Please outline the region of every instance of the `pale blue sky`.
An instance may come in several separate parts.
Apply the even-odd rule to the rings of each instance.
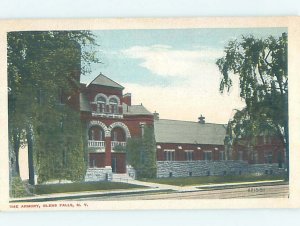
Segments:
[[[97,54],[103,64],[92,65],[92,73],[89,75],[82,76],[81,81],[85,83],[90,81],[101,72],[125,87],[125,91],[132,93],[134,105],[142,102],[151,112],[155,110],[160,113],[162,118],[170,118],[195,121],[199,114],[205,114],[209,122],[226,123],[231,116],[233,108],[241,108],[243,104],[238,96],[238,89],[234,90],[228,95],[226,94],[222,96],[218,91],[218,87],[220,79],[220,75],[215,64],[216,59],[222,56],[223,49],[229,40],[238,39],[244,35],[248,35],[252,34],[256,37],[267,37],[271,35],[278,36],[283,32],[287,32],[287,28],[255,28],[247,29],[243,28],[239,29],[218,29],[213,28],[209,29],[175,29],[153,30],[101,30],[93,32],[99,45]],[[173,111],[180,102],[181,111]],[[223,109],[223,113],[216,113],[220,107]]]

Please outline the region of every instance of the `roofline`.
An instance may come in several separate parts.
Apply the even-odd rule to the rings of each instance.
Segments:
[[[156,144],[176,144],[174,145],[178,144],[183,145],[181,144],[195,145],[199,146],[204,145],[210,145],[214,146],[218,145],[220,146],[224,146],[224,143],[220,144],[214,144],[200,143],[202,144],[198,143],[189,143],[181,142],[183,143],[179,142],[162,142],[156,141]]]
[[[122,114],[127,117],[130,116],[128,117],[135,116],[146,116],[153,117],[153,115],[144,113],[145,114],[141,113],[136,114],[132,113],[128,114],[129,113],[124,113]]]
[[[170,119],[160,119],[156,120],[156,119],[153,121],[159,121],[164,120],[171,121],[186,122],[194,123],[201,124],[199,122],[195,121],[182,120]],[[227,124],[215,123],[209,123],[205,122],[204,125],[206,124],[210,124],[217,125],[227,126]],[[202,123],[201,125],[203,125]]]
[[[119,85],[121,88],[109,86],[109,87],[121,89],[123,90],[125,87],[124,87],[118,83],[106,76],[100,72],[100,74],[95,77],[91,82],[86,84],[86,88],[87,87],[94,82],[97,78],[97,77],[101,75],[113,82]],[[103,84],[102,86],[104,86]]]

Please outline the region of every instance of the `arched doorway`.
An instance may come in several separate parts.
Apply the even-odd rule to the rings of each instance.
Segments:
[[[116,122],[112,124],[111,124],[109,128],[111,137],[111,150],[112,148],[111,162],[112,172],[115,173],[126,173],[126,149],[127,139],[131,137],[130,134],[128,127],[123,123],[121,122]]]
[[[88,148],[88,164],[90,168],[101,168],[105,167],[105,147],[106,149],[105,137],[109,136],[110,132],[108,130],[106,125],[102,122],[97,120],[94,120],[89,123],[87,132]]]

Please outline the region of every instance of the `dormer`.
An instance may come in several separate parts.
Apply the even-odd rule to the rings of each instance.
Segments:
[[[123,100],[123,91],[124,87],[107,77],[101,73],[93,80],[93,81],[86,85],[85,92],[86,96],[90,103],[92,114],[94,116],[113,118],[123,118],[123,110],[122,106]]]

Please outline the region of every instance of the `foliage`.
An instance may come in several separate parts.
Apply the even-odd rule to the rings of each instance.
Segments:
[[[114,146],[113,150],[116,152],[126,152],[126,147],[125,147],[121,145],[118,145]]]
[[[83,179],[86,169],[84,158],[83,144],[80,118],[80,114],[66,106],[59,106],[65,110],[56,111],[58,115],[48,115],[46,114],[42,115],[40,121],[45,122],[38,127],[36,135],[36,158],[37,172],[39,176],[38,179],[40,183],[53,179],[57,179],[61,180],[64,179],[74,181],[79,181]]]
[[[18,176],[14,176],[16,177],[12,177],[10,192],[11,197],[17,198],[18,197],[24,197],[29,195],[26,190],[25,186],[22,181],[20,177]]]
[[[279,137],[286,146],[287,164],[288,162],[288,79],[287,54],[287,34],[283,33],[280,37],[276,38],[271,36],[265,39],[259,39],[252,36],[244,37],[240,40],[230,41],[225,48],[225,56],[217,60],[216,63],[222,75],[220,86],[220,92],[229,91],[233,84],[232,79],[233,74],[237,75],[239,79],[240,93],[240,97],[246,102],[246,107],[241,110],[237,110],[233,118],[229,123],[228,128],[228,132],[230,139],[241,138],[245,138],[254,142],[252,138],[256,136],[265,135],[274,135]]]
[[[137,178],[155,178],[156,176],[156,152],[155,143],[156,145],[154,134],[154,130],[152,126],[145,126],[144,129],[144,134],[142,138],[132,138],[127,141],[126,151],[127,153],[127,160],[130,165],[136,170],[137,174]]]
[[[22,32],[8,32],[7,37],[8,46],[7,49],[8,79],[9,93],[8,97],[9,109],[9,138],[17,156],[18,154],[19,142],[24,143],[32,140],[34,144],[35,150],[28,144],[29,156],[36,156],[36,160],[40,160],[39,156],[43,155],[45,150],[54,151],[54,153],[48,154],[48,160],[53,162],[52,156],[56,153],[53,149],[40,146],[39,145],[46,142],[49,147],[55,147],[60,142],[62,138],[53,134],[57,126],[61,119],[62,115],[68,115],[65,119],[76,117],[68,110],[59,107],[59,93],[61,92],[66,97],[66,101],[74,102],[73,98],[75,98],[79,88],[79,75],[88,72],[88,67],[91,62],[97,62],[94,52],[89,49],[92,46],[96,45],[92,34],[87,31],[27,31]],[[64,138],[65,151],[71,154],[73,148],[78,149],[82,148],[82,139],[68,140]],[[74,156],[73,163],[69,165],[64,174],[67,177],[75,178],[73,176],[67,176],[71,169],[76,170],[76,160],[79,165],[79,169],[81,172],[81,155]],[[38,161],[36,164],[41,175],[49,175],[48,172],[40,172],[47,169],[45,161]],[[77,137],[76,130],[81,131],[81,125],[73,124],[73,129],[69,135]],[[30,169],[29,172],[33,172],[33,165],[29,164]],[[55,159],[62,158],[56,155]],[[49,131],[44,128],[50,127]],[[40,134],[41,130],[45,134]],[[51,135],[54,139],[50,140]]]

